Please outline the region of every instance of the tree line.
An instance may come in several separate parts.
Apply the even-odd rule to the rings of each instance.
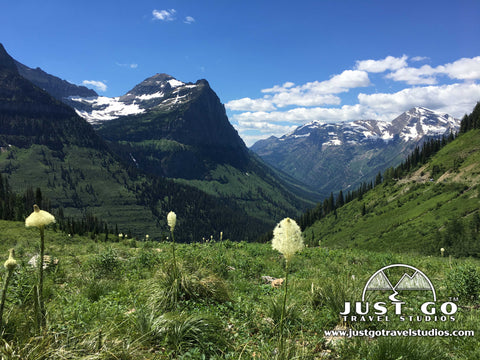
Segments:
[[[52,209],[51,201],[43,196],[41,189],[37,187],[35,190],[31,187],[27,188],[22,194],[15,193],[9,184],[8,178],[0,174],[0,220],[23,221],[33,210],[33,205],[36,204],[42,209],[51,213],[56,217],[56,222],[53,226],[54,231],[62,231],[72,236],[77,235],[89,235],[94,239],[106,240],[111,239],[118,240],[118,226],[112,227],[92,214],[86,213],[81,219],[65,216],[63,208]]]

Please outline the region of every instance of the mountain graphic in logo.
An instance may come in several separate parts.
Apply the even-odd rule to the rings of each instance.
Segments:
[[[392,302],[399,301],[399,300],[395,298],[399,291],[431,291],[433,296],[433,300],[436,301],[436,292],[430,280],[423,272],[412,266],[403,264],[395,264],[384,267],[373,274],[365,285],[362,296],[362,301],[365,301],[366,293],[368,291],[390,291],[394,293],[389,297]],[[385,270],[393,268],[405,268],[404,273],[398,282],[394,286],[385,272]],[[413,269],[413,275],[409,275]]]

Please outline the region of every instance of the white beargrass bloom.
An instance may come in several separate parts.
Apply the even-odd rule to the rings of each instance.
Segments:
[[[4,266],[7,270],[8,271],[12,271],[16,268],[17,264],[17,262],[14,258],[13,256],[14,252],[14,249],[10,249],[9,252],[9,257],[4,264]]]
[[[170,211],[167,216],[167,221],[168,225],[170,228],[171,232],[173,232],[176,224],[176,216],[175,212],[171,211]]]
[[[303,238],[301,230],[297,223],[293,220],[289,218],[285,218],[278,224],[273,231],[272,248],[278,251],[283,254],[286,260],[289,261],[296,252],[302,250],[304,246]]]
[[[27,217],[25,221],[25,225],[28,227],[38,227],[40,228],[55,222],[55,217],[51,214],[46,211],[42,210],[40,210],[38,206],[34,204],[34,212],[33,212]]]

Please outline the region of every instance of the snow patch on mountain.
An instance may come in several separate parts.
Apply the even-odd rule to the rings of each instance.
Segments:
[[[120,99],[119,97],[111,98],[100,96],[96,97],[83,98],[79,97],[69,97],[70,100],[82,106],[86,106],[91,110],[82,110],[79,108],[75,108],[76,113],[91,123],[96,124],[105,121],[115,119],[121,116],[124,116],[143,113],[146,110],[140,108],[139,104],[134,103],[130,104],[126,104],[118,99]]]
[[[459,127],[460,121],[447,114],[443,114],[421,107],[416,107],[402,114],[392,121],[362,120],[348,122],[328,123],[320,121],[313,121],[303,125],[278,139],[281,141],[294,141],[299,138],[310,137],[314,134],[320,139],[322,146],[339,146],[345,143],[354,145],[371,141],[381,141],[388,142],[393,140],[396,136],[404,142],[415,141],[425,136],[429,137],[447,134],[451,131],[457,131]]]
[[[168,82],[172,88],[173,88],[185,85],[184,83],[175,79],[170,79],[172,80],[168,80]]]
[[[157,98],[161,98],[165,96],[165,93],[163,92],[156,92],[158,93],[149,94],[145,94],[137,96],[136,97],[137,99],[141,101],[145,100],[149,100]]]
[[[69,103],[73,106],[78,114],[92,124],[97,124],[124,116],[140,114],[155,108],[160,109],[167,109],[189,100],[193,89],[198,86],[194,84],[181,82],[166,74],[158,74],[145,80],[136,86],[126,94],[120,97],[109,98],[103,96],[84,98],[76,96],[72,96],[68,98]]]

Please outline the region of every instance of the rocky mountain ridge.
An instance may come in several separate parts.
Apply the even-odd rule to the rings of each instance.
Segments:
[[[310,122],[279,138],[273,137],[259,141],[250,148],[255,152],[267,163],[306,183],[326,196],[331,192],[347,189],[364,181],[371,181],[377,173],[397,164],[426,139],[446,135],[459,129],[460,121],[447,114],[442,114],[423,107],[415,107],[397,117],[390,122],[374,120],[361,120],[349,122],[327,123],[319,121]]]
[[[95,91],[84,86],[78,86],[47,73],[38,67],[34,69],[27,66],[15,60],[14,61],[17,69],[20,75],[25,78],[57,99],[62,101],[71,96],[94,97],[99,96]]]
[[[254,151],[261,148],[266,144],[276,140],[284,142],[293,141],[299,141],[298,139],[310,137],[323,141],[321,146],[339,146],[343,144],[355,145],[372,141],[382,140],[386,142],[390,141],[397,137],[403,141],[417,140],[425,136],[440,136],[447,134],[451,131],[457,131],[459,127],[460,121],[447,114],[442,114],[423,107],[415,107],[403,113],[392,121],[368,120],[346,121],[335,123],[327,123],[319,121],[314,121],[298,127],[293,131],[279,138],[274,137],[264,140],[260,140],[251,147]]]

